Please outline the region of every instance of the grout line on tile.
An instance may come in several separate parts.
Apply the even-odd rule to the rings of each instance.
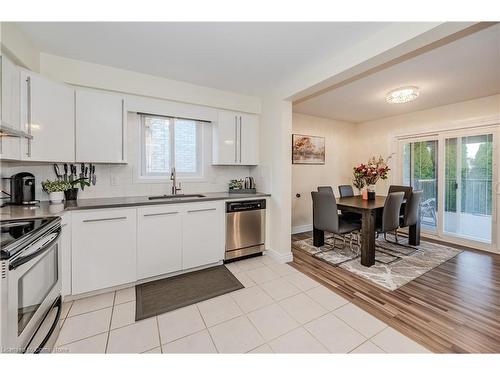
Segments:
[[[155,316],[155,317],[157,329],[159,342],[160,346],[160,353],[163,354],[163,350],[161,337],[159,326],[158,315]]]
[[[216,350],[217,353],[219,353],[219,349],[217,347],[209,329],[202,314],[200,309],[199,308],[198,304],[195,304],[199,314],[200,314],[202,320],[208,333],[213,345]],[[198,332],[200,332],[199,330]],[[174,341],[176,341],[175,339]],[[230,297],[231,299],[231,296]]]
[[[74,302],[75,301],[69,301],[66,303],[70,303],[70,307],[69,307],[67,312],[66,312],[65,316],[60,319],[66,319],[68,316],[73,306]]]
[[[108,332],[102,332],[86,337],[82,338],[69,342],[67,342],[63,344],[57,346],[58,348],[78,342],[92,338],[106,333]]]
[[[114,292],[113,299],[113,304],[111,312],[111,315],[109,323],[109,327],[108,329],[106,342],[105,349],[105,353],[107,353],[109,341],[110,334],[112,321],[113,321],[114,309],[114,304],[116,296],[116,292]]]
[[[110,308],[111,308],[115,305],[110,305],[112,306],[107,306],[102,308],[94,309],[96,310],[91,310],[81,313],[70,316],[68,311],[68,316],[65,318],[68,319],[79,316],[94,312],[104,310]]]
[[[339,319],[364,337],[366,337],[360,330],[353,326],[343,319],[335,314],[333,313],[338,309],[340,309],[340,306],[339,308],[336,309],[331,311],[331,312],[335,317]],[[367,341],[368,340],[372,338],[384,330],[389,327],[385,322],[383,322],[364,310],[362,309],[360,310],[362,310],[373,318],[378,320],[382,322],[385,326],[380,330],[375,333],[369,337],[367,337]],[[357,307],[357,306],[353,304],[353,306]],[[347,305],[345,305],[341,306],[342,307]]]
[[[386,351],[375,343],[369,339],[370,340],[366,340],[368,341],[374,345],[381,350],[382,350],[383,353],[390,353]]]

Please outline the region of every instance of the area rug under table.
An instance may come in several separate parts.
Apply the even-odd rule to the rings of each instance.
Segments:
[[[223,265],[221,265],[171,277],[141,284],[136,286],[136,321],[144,319],[186,306],[243,288],[245,288],[234,275]]]
[[[368,267],[362,266],[360,262],[360,251],[356,246],[352,251],[347,244],[343,247],[343,240],[337,237],[335,248],[333,244],[333,236],[325,236],[325,244],[321,247],[314,247],[312,238],[305,239],[293,242],[294,247],[304,251],[321,260],[365,278],[378,285],[389,290],[395,290],[461,253],[462,251],[454,248],[425,241],[421,241],[420,246],[409,246],[407,237],[400,237],[400,244],[393,243],[395,237],[388,235],[389,242],[380,237],[376,242],[375,265]]]

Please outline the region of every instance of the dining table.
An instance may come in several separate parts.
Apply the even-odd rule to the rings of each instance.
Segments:
[[[376,217],[382,214],[385,202],[386,196],[376,195],[374,200],[365,200],[360,195],[348,197],[341,197],[336,200],[338,209],[357,213],[361,214],[361,264],[369,268],[375,264]],[[416,246],[420,245],[420,219],[416,224],[409,226],[408,239],[409,245]],[[324,245],[324,231],[313,228],[313,243],[315,247],[320,247]]]

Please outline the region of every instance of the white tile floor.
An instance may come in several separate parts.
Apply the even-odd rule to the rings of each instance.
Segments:
[[[278,264],[268,257],[264,256],[228,264],[228,267],[246,288],[135,323],[135,293],[133,288],[64,303],[61,322],[62,326],[57,345],[57,352],[82,353],[312,353],[403,353],[421,353],[428,352],[425,348],[409,339],[315,281],[286,264]]]

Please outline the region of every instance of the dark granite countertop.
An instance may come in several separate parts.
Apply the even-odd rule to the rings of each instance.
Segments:
[[[0,219],[6,220],[9,219],[17,219],[33,217],[52,216],[59,216],[68,211],[92,209],[113,208],[169,204],[175,204],[225,200],[256,199],[270,196],[270,194],[263,193],[249,194],[230,194],[227,192],[217,192],[215,193],[198,193],[204,197],[157,199],[151,200],[146,196],[100,198],[80,199],[74,202],[67,202],[59,204],[51,204],[47,201],[43,201],[37,206],[28,207],[20,206],[7,206],[0,208]]]

